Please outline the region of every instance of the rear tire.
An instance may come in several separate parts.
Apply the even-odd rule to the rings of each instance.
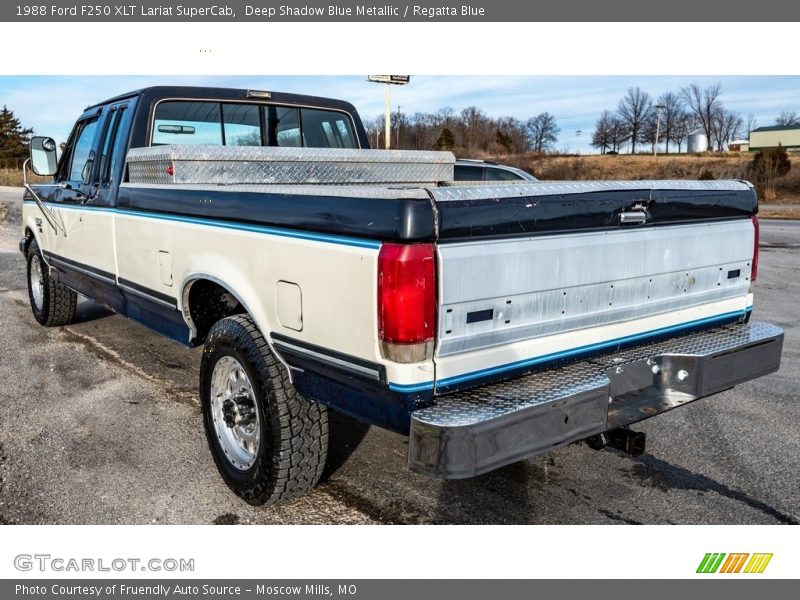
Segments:
[[[318,483],[325,467],[328,443],[328,420],[326,408],[300,395],[291,384],[286,368],[276,359],[251,317],[243,314],[219,320],[209,331],[201,363],[200,390],[206,436],[215,463],[226,484],[245,501],[254,505],[272,504],[307,493]]]
[[[47,265],[39,248],[37,241],[35,239],[30,242],[27,253],[27,278],[30,304],[35,318],[43,326],[62,326],[70,323],[74,320],[77,302],[77,293],[52,278]]]

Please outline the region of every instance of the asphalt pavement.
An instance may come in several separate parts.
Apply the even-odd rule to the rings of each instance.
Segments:
[[[800,488],[797,466],[800,461],[800,221],[761,221],[761,254],[754,318],[775,323],[787,330],[781,371],[643,422],[634,428],[647,432],[647,454],[634,458],[612,450],[595,451],[579,443],[469,480],[444,482],[413,474],[405,468],[406,438],[334,414],[331,424],[331,450],[325,481],[310,495],[273,507],[251,507],[229,492],[218,475],[206,445],[196,391],[201,350],[188,350],[86,300],[79,304],[77,323],[63,328],[43,328],[36,323],[29,308],[23,259],[18,250],[21,189],[0,188],[0,413],[0,523],[138,524],[143,523],[227,524],[244,523],[522,523],[581,524],[624,523],[771,524],[800,522]]]

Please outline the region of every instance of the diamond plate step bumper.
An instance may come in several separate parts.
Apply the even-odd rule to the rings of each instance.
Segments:
[[[723,326],[642,345],[537,372],[511,380],[439,397],[435,405],[412,413],[409,444],[408,465],[413,471],[440,478],[453,479],[475,476],[563,445],[653,416],[694,400],[720,392],[740,383],[777,371],[779,367],[783,342],[783,329],[763,322]]]

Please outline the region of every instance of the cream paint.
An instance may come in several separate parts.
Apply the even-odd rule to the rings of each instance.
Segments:
[[[198,279],[209,278],[222,283],[247,307],[262,333],[278,332],[306,342],[386,365],[389,380],[401,384],[425,383],[433,379],[433,362],[406,365],[385,361],[381,356],[377,336],[377,249],[366,248],[166,220],[110,210],[94,210],[48,204],[64,217],[68,230],[67,243],[40,241],[40,247],[65,257],[113,273],[119,277],[174,298],[182,311],[185,286]],[[281,280],[294,282],[301,287],[303,300],[303,328],[300,332],[281,326],[277,318],[276,285]],[[168,286],[162,282],[159,269],[159,251],[169,252],[174,285]],[[25,225],[40,238],[34,219],[41,212],[33,203],[25,203],[23,208]],[[86,243],[93,237],[77,233],[91,230],[101,242]],[[110,246],[116,245],[119,250],[106,252],[106,239]]]

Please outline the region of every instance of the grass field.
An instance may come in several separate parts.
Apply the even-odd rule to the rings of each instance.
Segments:
[[[647,155],[586,155],[582,156],[538,155],[531,154],[485,157],[498,162],[523,168],[544,180],[674,179],[749,179],[749,167],[753,155],[746,154],[702,155],[663,155],[655,157]],[[773,204],[800,204],[800,155],[792,155],[792,168],[787,175],[775,181],[775,198],[765,197],[764,193],[758,193],[762,202]],[[22,174],[20,169],[0,168],[0,186],[22,186]],[[30,181],[47,179],[30,174]]]
[[[22,186],[23,180],[21,169],[0,168],[0,186],[11,186],[18,187]],[[30,182],[45,181],[50,178],[37,176],[29,172],[29,176],[28,178]]]
[[[750,179],[750,164],[754,155],[740,154],[706,155],[662,155],[655,157],[648,155],[589,155],[583,156],[517,155],[492,157],[496,161],[522,168],[545,180],[676,179]],[[772,199],[759,192],[760,201],[778,204],[800,204],[800,155],[790,155],[793,164],[789,173],[775,182],[775,195]]]

